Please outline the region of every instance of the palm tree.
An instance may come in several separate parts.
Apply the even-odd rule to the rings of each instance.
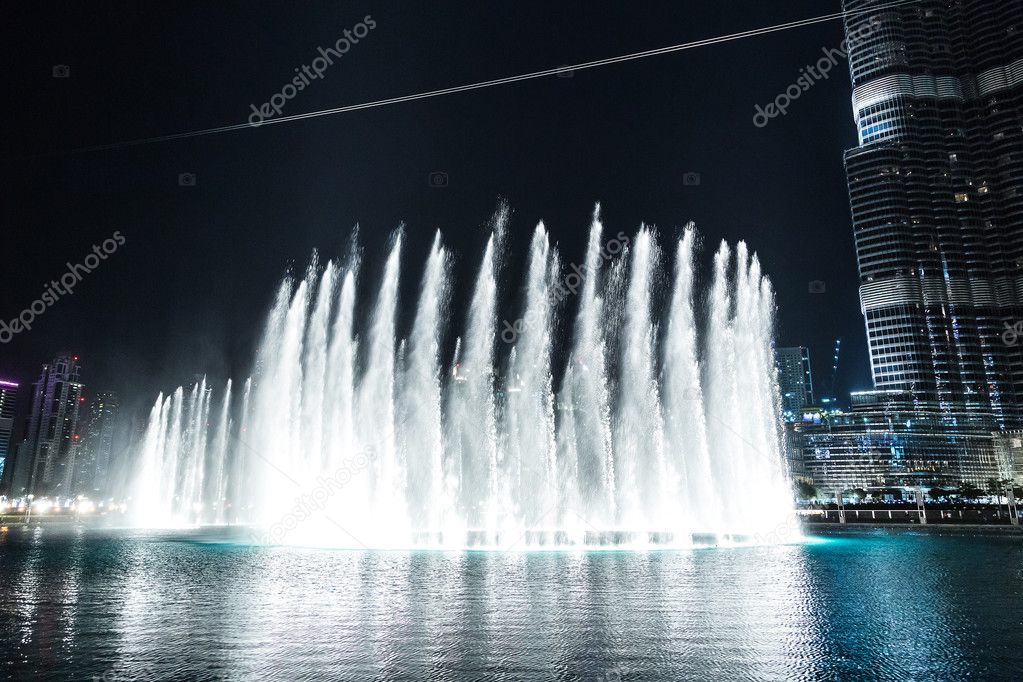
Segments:
[[[819,497],[820,494],[818,489],[810,483],[803,480],[799,480],[795,482],[794,491],[797,498],[803,500],[813,500]]]
[[[852,488],[842,491],[842,496],[850,498],[855,503],[862,501],[867,495],[866,491],[861,488]]]
[[[982,490],[972,483],[962,482],[956,488],[955,494],[961,498],[966,499],[975,500],[985,494],[983,490]]]

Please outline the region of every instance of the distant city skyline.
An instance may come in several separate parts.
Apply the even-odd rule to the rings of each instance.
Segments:
[[[28,408],[20,407],[18,382],[0,379],[0,494],[55,494],[66,498],[81,495],[96,499],[109,495],[122,465],[130,466],[130,462],[121,460],[123,448],[131,438],[120,410],[120,397],[112,391],[87,391],[83,381],[81,357],[64,352],[43,366],[38,379],[30,386]]]

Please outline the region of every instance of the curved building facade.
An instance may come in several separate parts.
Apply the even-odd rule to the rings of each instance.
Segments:
[[[1019,428],[1023,421],[1023,114],[1023,0],[924,0],[885,10],[888,0],[845,0],[854,111],[860,145],[846,152],[845,158],[860,279],[861,306],[865,319],[875,388],[910,392],[936,405],[949,424],[998,429]]]

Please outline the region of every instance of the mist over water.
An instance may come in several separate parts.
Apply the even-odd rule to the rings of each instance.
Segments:
[[[201,524],[243,524],[260,530],[264,542],[380,548],[401,547],[669,546],[775,540],[795,533],[788,479],[781,447],[778,389],[773,357],[774,292],[745,244],[721,244],[715,254],[706,311],[697,288],[698,235],[690,225],[677,242],[661,245],[655,230],[644,225],[635,235],[605,235],[597,206],[583,264],[564,265],[542,222],[533,230],[515,322],[499,321],[502,251],[509,214],[505,207],[496,214],[473,283],[453,282],[449,248],[438,231],[426,257],[408,336],[400,339],[397,323],[404,233],[396,231],[381,275],[368,281],[356,256],[321,264],[315,253],[303,279],[284,278],[268,315],[251,377],[214,387],[204,380],[156,398],[129,491],[132,514],[139,527],[168,527]],[[451,291],[457,285],[469,291],[464,328],[449,330]],[[363,324],[356,319],[358,301],[369,301],[370,314]],[[568,297],[579,297],[571,319],[565,319]],[[444,345],[449,331],[457,337],[453,349]]]

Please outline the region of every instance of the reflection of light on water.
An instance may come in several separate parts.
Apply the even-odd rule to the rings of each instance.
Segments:
[[[231,679],[609,679],[818,679],[859,679],[865,670],[883,679],[1014,679],[1004,666],[1022,641],[1011,620],[1022,604],[1013,587],[1019,566],[999,559],[1018,556],[1013,538],[973,538],[932,535],[848,533],[838,537],[809,537],[801,544],[736,547],[721,551],[656,550],[444,551],[354,551],[210,544],[225,529],[164,533],[87,533],[67,539],[50,530],[16,536],[22,545],[0,555],[13,648],[7,657],[11,678],[29,677],[27,670],[47,670],[60,677],[88,676],[80,663],[123,672],[150,668],[153,679],[196,679],[223,673]]]
[[[82,594],[84,563],[86,559],[85,533],[80,529],[75,529],[71,547],[64,549],[68,562],[61,574],[58,585],[54,586],[59,596],[61,626],[67,634],[61,641],[61,647],[67,656],[76,648],[77,623],[79,612],[78,604],[81,600]]]
[[[155,554],[146,543],[135,543],[125,550],[126,574],[119,589],[120,599],[118,611],[113,624],[111,637],[122,654],[137,660],[146,657],[147,649],[154,644],[152,633],[159,631],[159,623],[162,618],[171,619],[171,613],[160,607],[171,597],[158,570],[154,570]],[[155,541],[152,547],[160,547]]]
[[[32,538],[27,557],[14,586],[14,591],[19,597],[15,606],[18,616],[18,621],[20,625],[18,633],[21,644],[26,645],[31,643],[33,634],[32,625],[36,620],[36,611],[39,600],[39,590],[41,583],[41,578],[39,574],[39,565],[42,559],[42,529],[37,527],[32,533]]]

